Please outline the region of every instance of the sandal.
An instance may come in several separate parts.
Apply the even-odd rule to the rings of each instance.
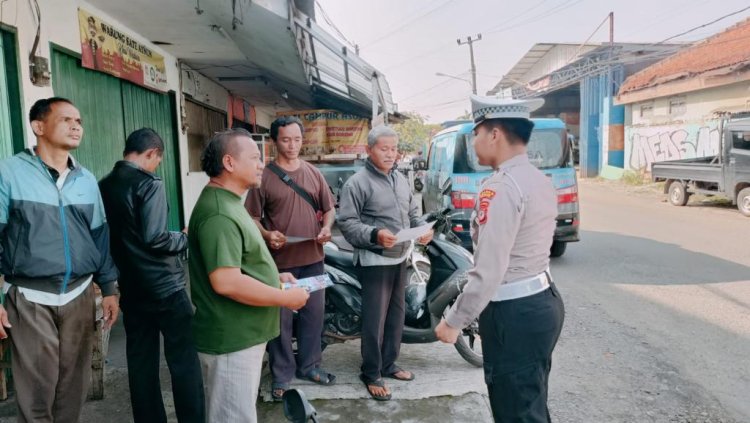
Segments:
[[[396,371],[386,375],[385,376],[396,380],[403,381],[411,381],[415,379],[415,376],[413,372],[404,370],[405,369],[397,368]],[[402,372],[409,373],[409,377],[398,376],[396,375]]]
[[[325,386],[329,386],[335,384],[336,376],[323,370],[319,368],[314,368],[309,372],[305,375],[297,374],[298,378],[310,381],[317,384]]]
[[[282,401],[284,393],[290,388],[289,383],[283,383],[273,382],[271,389],[271,396],[273,401],[278,402]]]
[[[360,374],[360,379],[364,384],[368,392],[372,398],[378,401],[386,401],[390,400],[392,396],[390,393],[383,395],[377,395],[369,388],[372,386],[380,388],[385,388],[385,382],[381,379],[373,380],[369,380],[364,374]]]

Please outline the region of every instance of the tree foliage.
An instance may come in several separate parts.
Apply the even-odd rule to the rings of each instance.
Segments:
[[[399,150],[403,152],[411,152],[420,151],[428,144],[431,137],[441,129],[440,125],[436,124],[430,124],[426,123],[427,117],[415,112],[404,112],[403,114],[410,118],[402,123],[393,125],[393,129],[399,134]]]

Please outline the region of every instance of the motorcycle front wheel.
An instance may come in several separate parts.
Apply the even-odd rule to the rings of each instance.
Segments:
[[[481,342],[481,338],[479,334],[479,324],[478,319],[475,319],[468,327],[462,330],[454,346],[461,357],[471,364],[476,367],[483,367],[483,358]],[[444,315],[445,315],[452,304],[445,308]]]

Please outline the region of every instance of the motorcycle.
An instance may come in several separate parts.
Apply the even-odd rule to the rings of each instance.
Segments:
[[[318,422],[316,409],[309,402],[302,391],[297,389],[287,389],[284,393],[282,398],[284,413],[287,420],[294,423],[304,423],[311,422],[316,423]]]
[[[413,184],[414,188],[417,192],[421,192],[424,188],[424,184],[422,180],[424,179],[424,171],[417,171],[415,175]]]
[[[406,288],[406,310],[405,325],[402,337],[402,343],[428,343],[437,341],[434,329],[462,291],[468,279],[467,272],[473,267],[473,256],[450,239],[450,211],[447,207],[444,211],[427,214],[425,221],[435,220],[435,237],[425,248],[425,254],[429,262],[429,271],[420,271],[420,265],[424,269],[424,263],[414,262],[413,267],[416,271],[416,276],[410,278]],[[361,287],[353,261],[353,252],[335,245],[342,242],[339,238],[325,245],[325,270],[334,284],[326,290],[323,348],[329,345],[359,338],[361,334],[361,315],[362,308]],[[470,326],[462,330],[455,347],[463,359],[477,367],[482,367],[482,354],[477,319]]]

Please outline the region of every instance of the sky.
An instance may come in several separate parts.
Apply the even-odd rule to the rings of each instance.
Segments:
[[[362,58],[385,74],[400,112],[412,111],[427,116],[431,124],[454,119],[469,110],[469,96],[471,92],[470,57],[468,45],[458,45],[456,40],[482,35],[482,39],[473,44],[477,76],[477,92],[482,95],[492,88],[524,55],[535,43],[582,43],[593,33],[610,12],[614,12],[614,41],[619,42],[658,42],[750,6],[747,0],[528,0],[521,1],[478,0],[317,0],[316,21],[334,35],[337,28],[346,40],[359,46]],[[749,17],[750,9],[670,41],[687,42],[703,39]],[[606,23],[591,37],[591,42],[604,42],[609,40],[609,27]],[[335,27],[327,24],[321,9]],[[435,75],[436,73],[451,75],[455,78]]]

